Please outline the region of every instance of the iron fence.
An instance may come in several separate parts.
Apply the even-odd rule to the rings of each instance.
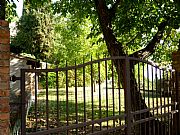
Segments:
[[[64,68],[46,69],[21,69],[21,94],[22,99],[21,134],[34,135],[40,135],[47,134],[51,135],[68,134],[87,134],[91,135],[98,134],[145,135],[176,135],[177,133],[175,129],[177,126],[176,116],[177,112],[176,91],[176,73],[172,70],[161,69],[149,62],[134,58],[123,56],[121,57],[115,57],[105,58],[84,63],[80,65],[68,66]],[[26,73],[35,73],[35,90],[32,92],[31,101],[27,98],[26,83]]]

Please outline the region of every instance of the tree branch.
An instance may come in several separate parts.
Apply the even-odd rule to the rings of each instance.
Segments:
[[[170,32],[168,33],[167,33],[166,37],[163,42],[162,47],[164,45],[168,37],[170,37],[171,32]]]
[[[115,17],[116,10],[121,1],[122,0],[116,0],[116,1],[113,5],[109,10],[110,16],[111,18]]]
[[[1,20],[5,20],[5,5],[6,7],[5,2],[6,4],[5,0],[0,0],[0,18]]]
[[[166,20],[160,23],[159,27],[158,25],[158,30],[156,34],[153,36],[152,40],[148,43],[146,47],[130,55],[130,57],[134,57],[144,59],[151,55],[151,54],[155,52],[155,49],[157,45],[157,43],[159,43],[163,36],[164,31],[166,26],[168,25],[169,20],[170,19]]]
[[[126,44],[127,47],[130,43],[134,42],[134,40],[140,35],[138,34],[142,34],[139,32],[127,43]]]
[[[97,11],[100,24],[101,28],[102,31],[104,36],[104,40],[106,41],[107,48],[110,55],[113,56],[121,56],[125,54],[123,50],[123,46],[122,45],[116,38],[113,32],[112,25],[111,26],[111,21],[112,21],[110,16],[109,15],[109,11],[106,5],[106,4],[105,0],[94,0]]]

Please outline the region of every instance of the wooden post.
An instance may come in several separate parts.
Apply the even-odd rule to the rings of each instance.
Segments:
[[[173,102],[176,101],[174,102],[178,102],[176,110],[177,108],[179,112],[175,115],[174,120],[175,121],[173,121],[176,126],[175,126],[177,130],[176,130],[178,135],[180,134],[180,42],[179,44],[178,51],[174,52],[173,51],[172,58],[173,63],[172,64],[174,70],[175,68],[176,73],[175,82],[176,86],[174,90],[173,88],[172,98]]]
[[[10,111],[9,100],[10,82],[9,77],[10,79],[10,67],[9,69],[10,61],[10,36],[9,27],[9,23],[3,20],[0,20],[0,135],[9,135],[10,133],[9,127],[10,119]]]

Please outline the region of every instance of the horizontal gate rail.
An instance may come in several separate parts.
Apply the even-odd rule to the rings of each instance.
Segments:
[[[114,128],[112,128],[100,131],[96,131],[98,132],[87,134],[90,135],[102,135],[106,133],[110,133],[116,131],[120,131],[118,130],[127,128],[127,125],[121,125],[123,126],[119,126]]]
[[[44,72],[50,72],[65,71],[75,69],[81,68],[92,64],[105,61],[112,60],[125,60],[126,56],[115,56],[113,57],[105,58],[96,60],[82,64],[81,64],[74,66],[68,66],[64,68],[47,69],[23,69],[27,72],[31,72],[35,73]],[[146,63],[154,67],[159,67],[157,66],[151,62],[136,58],[130,57],[127,58],[130,60],[134,60],[140,62]]]
[[[139,124],[153,120],[157,119],[158,118],[164,117],[165,116],[172,115],[178,113],[178,110],[173,110],[175,111],[170,111],[170,112],[159,115],[155,115],[152,117],[150,117],[143,119],[133,122],[133,126],[137,125],[138,124]]]
[[[108,117],[92,121],[85,122],[78,124],[74,124],[67,126],[63,126],[58,128],[46,130],[33,133],[29,133],[26,135],[44,135],[52,133],[58,133],[73,129],[80,128],[86,126],[92,125],[97,123],[98,124],[102,122],[105,122],[110,120],[123,119],[126,117],[126,114],[122,114],[124,115],[120,115]],[[121,129],[125,127],[127,125],[122,125],[124,126],[119,126],[118,129]],[[116,129],[115,127],[114,130]],[[109,132],[111,131],[110,129]]]
[[[171,134],[173,131],[172,125],[173,125],[174,118],[178,113],[178,106],[179,104],[173,96],[176,84],[174,78],[177,73],[172,70],[168,70],[161,68],[150,62],[136,58],[124,56],[114,56],[116,57],[105,58],[92,61],[85,63],[79,65],[71,66],[66,65],[64,68],[46,69],[21,69],[21,91],[22,97],[21,101],[22,119],[21,131],[22,135],[33,135],[68,134],[85,134],[89,135],[110,134],[124,134],[129,135],[133,134],[152,135],[161,135],[161,130],[163,129],[162,134]],[[32,73],[35,81],[32,104],[29,106],[27,104],[26,88],[27,82],[26,76],[30,73]],[[166,130],[161,123],[165,124]],[[27,111],[27,107],[31,108]],[[38,87],[40,83],[41,88]]]
[[[153,108],[142,109],[142,110],[135,111],[130,114],[135,115],[142,113],[145,113],[150,111],[163,108],[173,106],[177,107],[175,106],[177,106],[177,102],[175,102],[173,103],[164,105],[155,107]]]

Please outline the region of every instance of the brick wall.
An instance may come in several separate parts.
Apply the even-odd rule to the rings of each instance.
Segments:
[[[0,135],[9,135],[9,128],[10,118],[9,109],[10,111],[9,102],[9,91],[10,87],[9,80],[9,67],[10,61],[9,63],[10,55],[10,44],[9,46],[10,41],[10,37],[9,26],[8,22],[4,21],[5,20],[0,20]]]

